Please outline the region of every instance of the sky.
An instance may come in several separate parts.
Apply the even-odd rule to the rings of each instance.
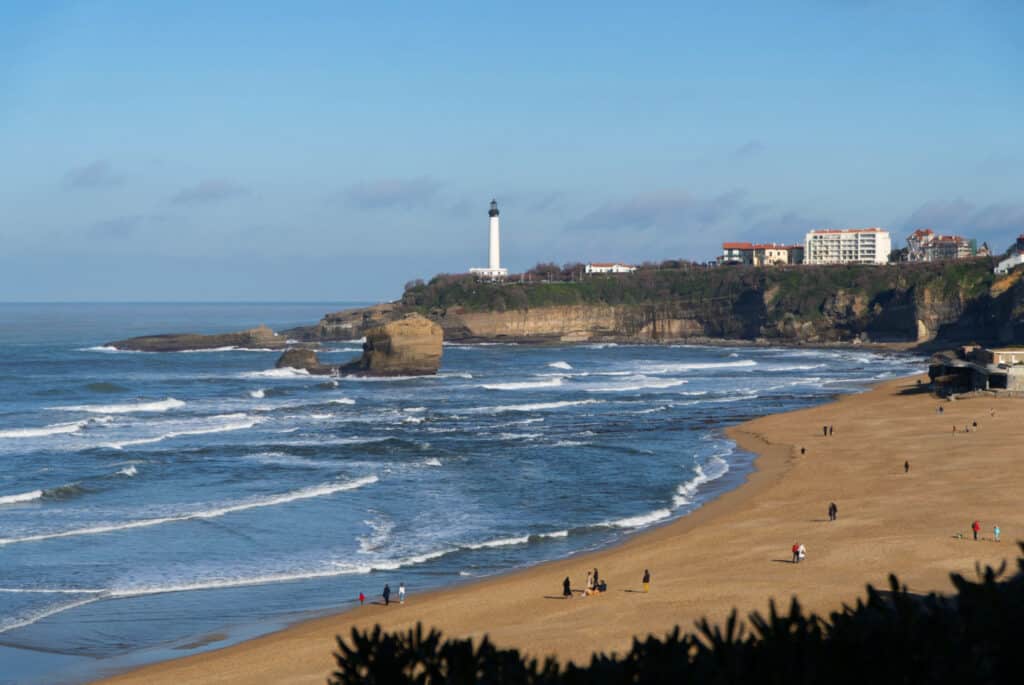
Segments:
[[[374,3],[302,2],[61,2],[0,0],[0,301],[365,301],[397,298],[408,280],[487,265],[487,203],[495,197],[501,210],[503,266],[518,272],[539,262],[709,260],[726,240],[799,242],[811,228],[882,226],[899,246],[915,227],[961,234],[1004,250],[1024,228],[1024,5],[1011,1],[886,2],[838,0],[800,2]]]

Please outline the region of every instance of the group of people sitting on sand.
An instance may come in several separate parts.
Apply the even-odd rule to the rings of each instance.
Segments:
[[[585,587],[583,591],[583,597],[607,592],[608,588],[607,584],[604,580],[600,578],[598,569],[596,567],[592,570],[587,572]],[[567,575],[563,581],[563,598],[572,598],[572,590],[570,578]],[[643,592],[649,592],[651,577],[649,570],[645,569],[642,578]]]

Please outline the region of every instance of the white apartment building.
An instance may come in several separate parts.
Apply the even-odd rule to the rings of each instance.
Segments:
[[[636,267],[631,265],[615,262],[617,263],[589,263],[585,265],[585,273],[590,274],[614,273],[618,274],[625,273],[631,273],[636,271]]]
[[[891,238],[889,232],[879,227],[859,229],[828,229],[812,230],[805,235],[804,264],[884,264],[888,262],[891,249]]]

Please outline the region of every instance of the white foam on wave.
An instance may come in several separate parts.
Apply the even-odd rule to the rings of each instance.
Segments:
[[[8,632],[15,629],[31,625],[50,616],[87,604],[98,601],[99,596],[91,596],[85,598],[47,607],[38,611],[13,617],[4,621],[0,622],[0,633]]]
[[[328,404],[347,405],[352,405],[356,404],[356,400],[346,397],[340,398],[335,398],[328,401]]]
[[[556,361],[548,364],[549,367],[557,369],[566,370],[570,370],[573,368],[568,362],[562,361]]]
[[[133,354],[144,353],[140,350],[123,350],[111,345],[97,345],[99,346],[94,346],[82,348],[77,348],[77,351],[110,353],[124,353]]]
[[[185,402],[168,396],[165,400],[153,401],[140,401],[131,403],[100,405],[78,405],[53,407],[53,410],[82,412],[104,414],[121,414],[145,412],[163,412],[185,406]]]
[[[177,353],[210,353],[233,352],[280,352],[280,350],[271,348],[258,348],[234,346],[221,346],[223,347],[176,350]]]
[[[588,443],[572,440],[559,440],[552,445],[555,447],[572,447],[583,446]]]
[[[748,369],[757,366],[758,362],[747,359],[727,362],[691,362],[658,364],[647,366],[646,364],[642,370],[643,374],[669,374],[681,372],[700,370],[729,369]]]
[[[31,501],[42,498],[43,494],[43,490],[40,489],[27,492],[4,496],[0,496],[0,505],[13,504]]]
[[[0,587],[0,593],[27,594],[103,594],[109,591],[102,589],[57,588],[16,588]]]
[[[13,439],[46,437],[56,435],[74,434],[92,425],[105,425],[113,420],[109,417],[99,417],[72,422],[52,424],[40,427],[7,429],[0,430],[0,439],[5,438]]]
[[[729,464],[721,456],[713,455],[704,466],[698,465],[694,468],[694,477],[688,481],[678,486],[676,494],[673,499],[674,508],[679,508],[693,503],[695,495],[699,487],[724,476],[729,470]]]
[[[624,392],[654,389],[665,389],[689,383],[684,379],[661,379],[649,378],[643,375],[638,375],[623,379],[620,383],[584,388],[588,392]]]
[[[268,497],[258,498],[226,506],[156,518],[135,520],[114,524],[92,526],[51,533],[44,533],[15,538],[0,538],[0,546],[5,545],[87,535],[102,534],[147,527],[182,521],[217,518],[232,513],[258,508],[274,506],[353,490],[378,482],[378,476],[372,475],[348,481],[323,484],[304,488]]]
[[[432,457],[427,459],[422,463],[426,466],[437,467],[441,467],[442,463],[438,457]]]
[[[668,518],[672,515],[672,510],[667,508],[662,508],[644,514],[607,521],[597,524],[598,526],[622,528],[637,528],[646,526]]]
[[[266,395],[265,394],[265,389],[260,388],[260,389],[253,390],[249,392],[250,397],[257,399],[264,399]]]
[[[548,380],[542,381],[511,382],[505,383],[487,384],[483,384],[479,387],[489,390],[527,390],[557,387],[562,385],[565,380],[561,377],[555,377]]]
[[[305,369],[298,369],[290,367],[281,367],[283,368],[265,369],[267,370],[245,372],[241,373],[241,378],[252,379],[283,379],[306,378],[312,378],[311,374]]]
[[[544,436],[542,433],[522,433],[502,432],[497,437],[501,440],[508,441],[517,440],[532,441]]]
[[[364,522],[370,529],[370,534],[356,537],[359,542],[359,553],[364,554],[370,554],[378,551],[385,547],[391,537],[391,533],[396,525],[390,519],[383,517],[364,520]]]
[[[589,399],[587,400],[571,400],[552,402],[505,405],[472,408],[467,411],[470,413],[494,413],[540,411],[603,403],[602,400]]]
[[[333,464],[318,461],[304,457],[292,455],[281,452],[264,452],[245,456],[244,459],[264,464],[294,467],[315,468],[320,469],[327,468],[331,468]]]
[[[523,536],[504,538],[477,543],[464,544],[463,547],[467,549],[474,550],[499,547],[527,544],[530,536],[526,535]]]
[[[117,473],[129,477],[134,477],[138,473],[137,469],[135,465],[130,465],[120,469]]]
[[[121,450],[127,447],[156,443],[175,438],[211,434],[249,429],[260,423],[262,419],[242,414],[231,414],[209,417],[215,420],[223,420],[228,422],[219,425],[171,431],[156,436],[106,443],[101,446],[111,449]]]

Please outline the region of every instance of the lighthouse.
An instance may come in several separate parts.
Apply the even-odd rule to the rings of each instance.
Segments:
[[[489,265],[484,268],[471,268],[469,272],[484,279],[497,280],[507,277],[508,269],[500,267],[500,218],[496,200],[492,199],[488,212],[489,220]]]

